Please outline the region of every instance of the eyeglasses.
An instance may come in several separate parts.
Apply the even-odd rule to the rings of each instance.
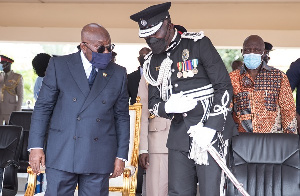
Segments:
[[[114,44],[110,44],[105,46],[103,45],[102,45],[97,48],[93,46],[96,50],[98,54],[99,53],[103,53],[105,50],[106,48],[108,52],[110,52],[114,49],[115,45]],[[87,44],[92,45],[86,42],[81,42],[84,43],[87,47],[88,48],[92,51],[87,45]]]

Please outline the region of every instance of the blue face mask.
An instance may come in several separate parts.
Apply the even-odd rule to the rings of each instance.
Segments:
[[[244,59],[244,63],[247,68],[250,69],[257,69],[260,65],[262,61],[261,56],[263,55],[259,54],[249,53],[251,54],[245,54],[243,55]]]
[[[0,71],[3,71],[3,64],[0,63]]]
[[[92,65],[99,69],[106,69],[107,66],[112,59],[112,55],[111,51],[110,53],[102,53],[92,52],[92,60],[90,62]]]

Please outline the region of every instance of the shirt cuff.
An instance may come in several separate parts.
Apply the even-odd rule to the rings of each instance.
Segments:
[[[32,148],[28,149],[28,153],[29,151],[30,153],[31,149],[44,149],[40,147],[34,147],[36,148]]]
[[[125,162],[126,161],[128,160],[122,158],[116,157],[116,158]]]
[[[148,150],[140,150],[139,153],[139,155],[146,153],[148,153]]]

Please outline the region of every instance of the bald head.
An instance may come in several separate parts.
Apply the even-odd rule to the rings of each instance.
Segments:
[[[80,46],[81,50],[89,61],[91,61],[92,57],[92,52],[99,52],[97,51],[100,46],[110,46],[111,42],[111,40],[110,36],[108,32],[105,28],[100,25],[95,23],[90,23],[92,24],[85,25],[82,30],[81,33],[81,42]],[[102,53],[107,53],[108,51],[106,50]]]
[[[140,64],[140,65],[142,68],[145,61],[144,57],[150,52],[151,52],[151,49],[150,49],[146,47],[142,48],[139,52],[139,55],[138,60]]]
[[[95,23],[91,23],[83,27],[83,28],[81,32],[81,40],[82,42],[97,41],[95,42],[109,39],[110,41],[110,36],[108,32],[105,28],[100,25]]]
[[[142,48],[139,52],[140,57],[142,54],[144,56],[148,54],[148,53],[152,50],[147,47],[143,47],[145,48]]]
[[[258,54],[263,54],[265,47],[264,41],[263,40],[260,36],[256,35],[250,35],[250,36],[246,38],[243,44],[243,54],[253,53]]]

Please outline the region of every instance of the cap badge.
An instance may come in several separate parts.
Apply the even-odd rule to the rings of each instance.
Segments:
[[[145,27],[147,25],[147,21],[145,20],[141,20],[141,25]]]

